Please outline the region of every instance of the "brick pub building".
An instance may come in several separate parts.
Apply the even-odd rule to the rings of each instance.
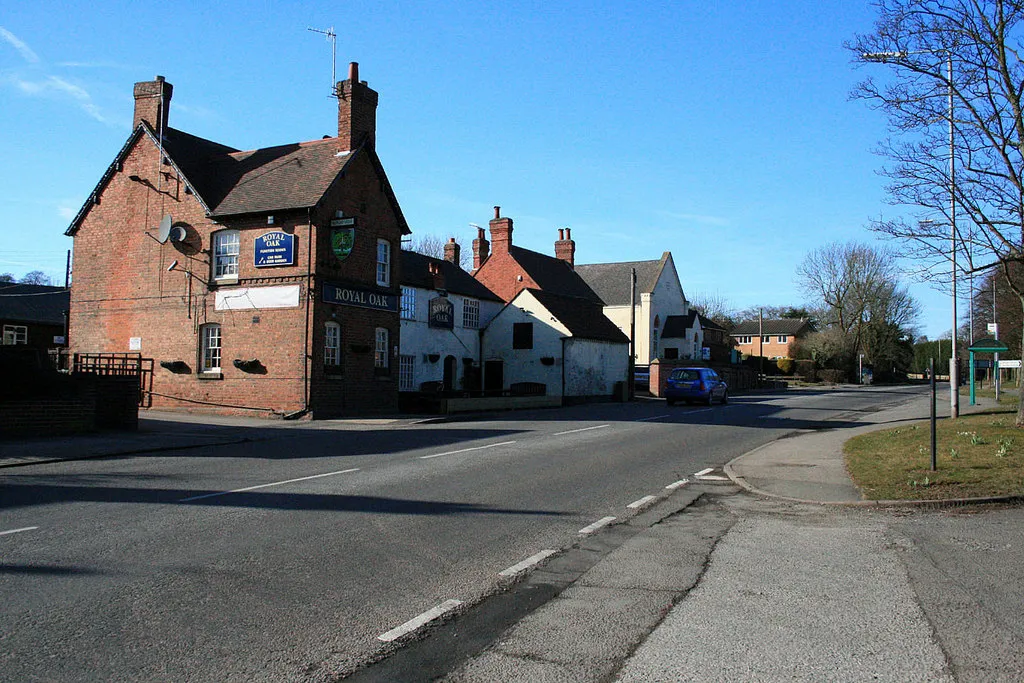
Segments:
[[[351,64],[348,79],[337,84],[338,136],[245,152],[168,127],[172,86],[162,78],[135,84],[134,130],[66,232],[75,239],[70,318],[71,352],[133,354],[152,360],[151,399],[152,407],[234,413],[326,417],[397,410],[398,385],[400,239],[410,232],[374,147],[378,94],[358,79],[358,64]]]

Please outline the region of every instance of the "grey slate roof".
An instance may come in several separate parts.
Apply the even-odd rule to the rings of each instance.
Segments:
[[[603,306],[600,302],[571,296],[565,296],[530,288],[528,291],[553,315],[568,328],[573,337],[577,338],[628,344],[630,339],[603,314]]]
[[[698,317],[702,329],[707,330],[715,330],[723,332],[727,332],[727,329],[718,323],[702,314],[698,313]]]
[[[14,322],[64,325],[63,313],[70,309],[70,292],[67,288],[40,285],[0,283],[0,320]]]
[[[698,316],[696,310],[691,310],[688,314],[680,316],[667,316],[661,334],[661,338],[686,338],[686,331],[693,328]]]
[[[564,296],[575,297],[605,305],[604,301],[568,263],[560,259],[516,246],[509,246],[509,253],[537,285],[541,289],[550,293]]]
[[[503,301],[496,294],[461,268],[443,259],[438,259],[407,250],[401,250],[401,285],[429,289],[435,289],[435,278],[429,271],[429,264],[435,264],[439,266],[444,279],[445,289],[449,292],[482,300]]]
[[[746,321],[739,324],[730,331],[730,336],[745,335],[759,335],[759,328],[766,335],[789,335],[798,336],[808,331],[810,326],[807,320],[797,319],[781,319],[763,320],[763,325],[759,327],[759,321],[755,319],[751,321]]]
[[[669,252],[664,252],[660,260],[578,265],[574,267],[576,271],[607,305],[614,306],[623,305],[628,306],[630,302],[630,272],[634,267],[637,272],[637,295],[652,292],[669,256]]]

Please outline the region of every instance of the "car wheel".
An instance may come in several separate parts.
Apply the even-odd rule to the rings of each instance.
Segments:
[[[709,392],[705,402],[707,406],[712,406],[713,404],[713,393],[710,389]]]
[[[724,405],[728,403],[728,395],[727,390],[723,392],[721,400],[721,404]]]

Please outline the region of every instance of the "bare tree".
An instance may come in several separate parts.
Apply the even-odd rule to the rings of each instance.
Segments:
[[[414,235],[408,242],[403,244],[403,249],[439,259],[444,259],[444,250],[447,239],[431,234]],[[456,241],[460,246],[459,266],[464,270],[470,270],[472,263],[472,255],[469,250],[463,249],[460,240],[456,237]]]
[[[52,279],[42,271],[36,270],[27,273],[21,278],[20,283],[24,284],[45,285],[52,285]]]
[[[2,273],[0,276],[0,283],[14,283],[15,281],[13,274],[9,273]]]
[[[1001,265],[1005,281],[1024,309],[1024,288],[1019,278],[1011,277],[1011,264],[1024,260],[1024,54],[1021,50],[1024,31],[1024,3],[1019,0],[882,0],[877,4],[879,15],[874,32],[857,36],[846,45],[860,61],[864,55],[883,55],[894,69],[893,79],[882,86],[869,77],[853,93],[887,114],[896,140],[885,141],[878,151],[890,160],[883,174],[889,179],[888,192],[891,203],[917,207],[920,211],[914,219],[876,220],[873,228],[898,240],[921,267],[921,275],[941,280],[951,277],[951,255],[960,251],[961,262],[973,267],[975,258]],[[1016,421],[1018,427],[1024,427],[1024,403],[1022,399]],[[956,222],[958,216],[966,219],[967,226]]]
[[[899,272],[893,253],[888,249],[853,243],[831,243],[809,253],[798,268],[797,275],[801,289],[811,302],[820,309],[819,323],[827,333],[827,343],[819,344],[822,355],[826,350],[839,354],[828,363],[838,369],[851,369],[858,354],[863,353],[871,363],[887,372],[900,366],[907,359],[903,349],[912,343],[919,308],[900,281]]]
[[[690,302],[691,307],[695,308],[703,315],[728,329],[735,325],[736,321],[734,310],[727,299],[718,291],[712,293],[704,292],[699,292],[694,295]]]

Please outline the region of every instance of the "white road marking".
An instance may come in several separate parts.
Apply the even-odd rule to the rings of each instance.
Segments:
[[[715,410],[715,408],[705,408],[701,409],[688,411],[685,413],[683,413],[684,415],[701,413],[705,412],[709,412]]]
[[[592,533],[616,520],[616,517],[605,517],[600,520],[579,530],[578,533],[584,535]]]
[[[344,470],[315,475],[248,487],[232,490],[195,496],[179,500],[178,502],[187,502],[214,497],[249,491],[303,481],[331,476],[359,471],[358,467]]]
[[[28,531],[35,530],[39,527],[31,526],[33,527],[28,527],[9,530],[0,532],[0,536],[18,533]]]
[[[550,556],[556,553],[556,550],[546,549],[498,573],[501,576],[513,576],[522,572]]]
[[[626,507],[630,509],[638,509],[645,506],[657,501],[657,497],[652,495],[648,495],[629,504]]]
[[[605,428],[610,426],[610,424],[601,425],[578,429],[560,432],[554,434],[555,436],[575,433],[598,429]]]
[[[636,420],[638,422],[649,421],[659,419],[666,417],[670,417],[669,413],[664,415],[659,415],[645,418],[641,418]]]
[[[509,442],[504,442],[469,448],[452,451],[430,455],[424,456],[420,456],[420,459],[428,459],[450,455],[486,449],[501,446],[515,444],[517,441],[507,441]]]
[[[665,488],[669,490],[673,490],[681,487],[689,483],[689,479],[682,479],[671,484],[665,487]]]
[[[448,612],[462,604],[460,600],[447,600],[401,625],[378,636],[379,640],[386,642],[394,641],[400,637],[413,631]]]
[[[726,476],[714,475],[704,475],[697,478],[707,481],[727,481],[730,479]]]
[[[700,477],[710,473],[714,471],[714,468],[707,468],[705,469],[695,473],[694,476]]]

